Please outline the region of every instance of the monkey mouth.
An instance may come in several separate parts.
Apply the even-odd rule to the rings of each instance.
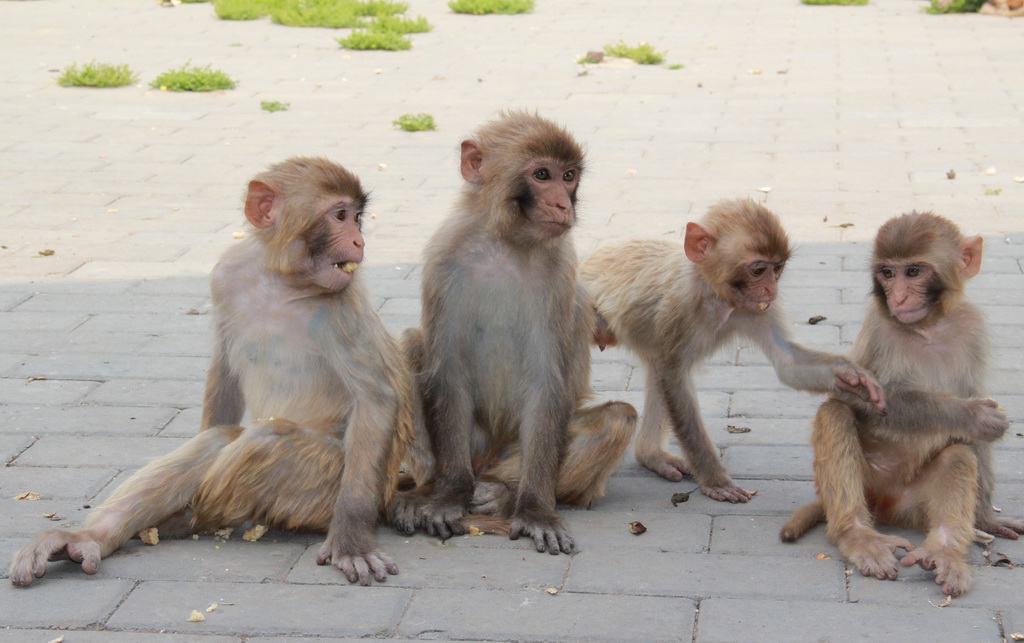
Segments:
[[[338,262],[332,265],[337,268],[344,272],[351,274],[355,272],[360,265],[356,262],[347,261],[349,262]]]
[[[757,304],[757,310],[760,312],[764,312],[768,310],[770,306],[770,302],[761,302]]]

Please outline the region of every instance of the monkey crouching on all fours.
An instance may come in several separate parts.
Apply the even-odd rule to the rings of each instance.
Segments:
[[[73,560],[88,574],[96,573],[102,560],[142,530],[155,527],[161,537],[181,537],[195,532],[252,523],[291,529],[327,532],[316,561],[339,568],[349,581],[365,585],[398,572],[398,566],[376,546],[376,525],[396,486],[402,452],[413,436],[411,379],[398,346],[379,320],[357,270],[364,254],[360,223],[367,198],[356,175],[322,158],[294,158],[272,167],[249,182],[244,211],[255,230],[223,256],[211,276],[216,342],[206,384],[201,432],[176,450],[143,466],[87,517],[84,529],[44,531],[14,556],[9,572],[12,585],[26,586],[45,573],[48,560]],[[246,409],[255,420],[247,429],[237,425]]]
[[[826,521],[826,535],[863,575],[894,580],[900,565],[935,569],[935,581],[947,595],[958,596],[972,587],[971,573],[965,557],[971,541],[991,542],[992,534],[1016,540],[1024,530],[1024,521],[997,516],[992,504],[995,481],[991,446],[1010,427],[1005,413],[984,391],[990,340],[980,310],[963,299],[965,282],[981,270],[982,237],[965,238],[953,223],[932,213],[912,213],[889,220],[877,233],[872,261],[873,297],[850,356],[874,372],[886,391],[887,413],[880,416],[861,400],[839,390],[821,406],[813,422],[814,474],[819,499],[795,511],[779,533],[783,541],[793,541],[819,522]],[[916,547],[905,539],[875,531],[875,522],[928,530],[923,545]],[[896,548],[908,552],[897,561]]]

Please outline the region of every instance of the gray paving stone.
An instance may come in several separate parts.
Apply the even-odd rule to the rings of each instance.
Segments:
[[[314,636],[380,636],[393,633],[409,604],[410,591],[378,587],[341,587],[317,585],[274,584],[248,584],[217,582],[152,581],[140,584],[114,612],[106,623],[111,628],[196,634],[277,635],[301,633]],[[192,610],[203,610],[214,601],[220,606],[200,624],[187,621]],[[342,617],[325,619],[323,614],[337,614],[340,608]]]
[[[566,590],[591,593],[663,596],[684,596],[694,598],[723,597],[754,597],[822,599],[841,601],[846,597],[845,568],[841,561],[768,557],[746,557],[642,552],[638,554],[621,554],[610,559],[600,554],[583,552],[575,557],[566,582]]]
[[[98,383],[86,381],[34,379],[22,378],[0,380],[0,404],[12,403],[17,404],[49,403],[56,404],[68,404],[77,402],[98,388]]]
[[[11,466],[0,469],[0,497],[9,498],[28,492],[36,492],[46,499],[69,500],[78,500],[83,501],[94,497],[109,483],[116,473],[116,469],[48,467]]]
[[[95,387],[84,400],[91,404],[108,404],[119,405],[134,404],[182,408],[201,404],[204,385],[204,380],[188,381],[119,379],[105,382]],[[205,377],[205,367],[203,373],[197,374],[197,377]]]
[[[16,433],[38,436],[71,433],[78,435],[103,434],[144,436],[155,435],[177,415],[176,409],[122,406],[39,406],[7,405],[0,410],[0,416],[3,420],[0,433]]]
[[[737,445],[724,449],[724,464],[735,478],[786,480],[813,480],[813,449],[809,446],[749,446]]]
[[[237,637],[206,636],[191,634],[185,634],[125,632],[116,632],[108,630],[102,631],[76,631],[72,634],[64,633],[65,641],[79,643],[147,643],[152,642],[181,643],[228,643],[240,641]],[[9,643],[21,643],[27,641],[38,641],[42,642],[51,641],[60,636],[61,632],[39,629],[0,629],[0,642]],[[271,639],[249,639],[249,640],[266,642]]]
[[[148,438],[96,436],[63,436],[56,435],[42,437],[16,459],[16,464],[23,467],[42,466],[127,467],[140,465],[150,459],[169,453],[186,441],[180,438]]]
[[[19,628],[79,628],[102,625],[111,613],[132,590],[133,582],[121,580],[96,580],[94,581],[69,581],[58,583],[40,583],[29,588],[14,588],[5,582],[0,590],[5,598],[0,603],[0,621],[7,626]]]
[[[988,610],[959,608],[937,609],[930,605],[902,605],[896,610],[892,605],[868,604],[843,604],[805,600],[780,600],[713,598],[701,602],[697,640],[710,642],[745,640],[777,640],[813,642],[835,640],[911,640],[920,636],[922,628],[927,630],[929,640],[950,642],[999,640],[999,629]]]
[[[429,592],[417,592],[403,617],[398,634],[412,638],[429,638],[487,640],[538,640],[553,641],[586,640],[614,641],[629,638],[640,640],[691,640],[696,606],[689,600],[663,597],[610,596],[563,592],[553,595],[537,590],[526,590],[505,592],[439,589]],[[621,619],[622,614],[631,615],[627,623]],[[478,618],[485,613],[489,616],[485,619]]]

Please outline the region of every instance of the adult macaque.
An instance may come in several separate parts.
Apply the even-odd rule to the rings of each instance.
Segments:
[[[789,239],[772,212],[749,199],[716,203],[700,223],[687,223],[684,244],[658,240],[640,240],[600,247],[581,267],[581,279],[595,304],[599,320],[593,341],[602,347],[618,342],[637,354],[646,367],[644,416],[633,449],[640,464],[671,481],[680,481],[685,473],[693,476],[704,494],[718,501],[748,502],[751,492],[735,484],[727,472],[701,420],[692,371],[723,344],[737,335],[751,340],[766,353],[782,382],[797,389],[826,393],[835,386],[853,392],[881,411],[885,408],[882,392],[871,375],[842,357],[805,349],[792,340],[781,310],[772,304],[777,296],[777,282],[790,255]],[[666,412],[686,459],[665,451],[668,430],[662,425]]]
[[[873,261],[873,298],[850,357],[875,372],[886,392],[888,414],[875,414],[859,399],[839,392],[821,406],[813,423],[814,471],[819,500],[796,511],[779,533],[783,541],[792,542],[821,520],[827,520],[826,535],[862,574],[892,579],[898,574],[896,548],[908,551],[898,563],[936,570],[935,579],[947,595],[957,596],[971,588],[972,578],[964,556],[972,540],[991,533],[1013,539],[1024,532],[1024,522],[996,516],[992,504],[994,485],[991,446],[1009,427],[1007,416],[983,391],[990,342],[980,310],[963,299],[965,282],[981,270],[982,237],[965,238],[953,223],[932,213],[911,213],[890,220],[877,232]],[[929,530],[922,547],[915,547],[905,539],[882,534],[874,529],[875,521]]]
[[[614,402],[581,409],[589,394],[589,340],[594,328],[593,310],[577,281],[577,259],[570,232],[576,221],[576,195],[584,162],[581,147],[564,129],[536,115],[513,111],[486,125],[461,145],[462,196],[454,211],[426,246],[423,273],[423,328],[408,331],[403,339],[408,359],[417,375],[429,445],[419,444],[418,451],[431,450],[435,462],[424,485],[396,497],[391,516],[399,530],[410,534],[418,527],[443,538],[466,531],[462,519],[468,510],[510,519],[510,538],[531,537],[538,551],[572,553],[575,543],[555,512],[556,500],[585,507],[604,494],[605,483],[620,461],[635,427],[636,412],[629,404]]]
[[[193,531],[238,526],[248,522],[281,528],[327,531],[316,562],[337,566],[350,582],[382,581],[399,570],[393,561],[376,547],[376,520],[390,499],[405,444],[412,440],[411,380],[398,347],[376,315],[357,269],[364,256],[360,222],[367,198],[356,175],[323,158],[293,158],[270,168],[250,181],[243,210],[254,229],[246,240],[227,252],[212,273],[212,294],[216,342],[207,380],[201,432],[173,452],[151,462],[127,479],[76,531],[56,530],[42,533],[15,555],[10,570],[11,583],[23,587],[45,574],[47,561],[71,559],[92,575],[106,557],[141,530],[157,526],[160,537],[180,537]],[[237,426],[246,408],[254,420],[249,428]]]

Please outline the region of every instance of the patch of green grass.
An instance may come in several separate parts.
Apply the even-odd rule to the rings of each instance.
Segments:
[[[262,110],[270,112],[286,111],[290,108],[290,104],[278,101],[261,101],[260,106]]]
[[[367,26],[366,18],[377,18],[402,14],[409,8],[405,2],[393,2],[386,0],[213,0],[217,16],[222,19],[233,20],[250,20],[268,16],[273,22],[287,26],[339,28],[355,28]]]
[[[371,31],[386,32],[390,32],[402,35],[412,33],[425,33],[431,31],[433,27],[426,18],[420,17],[414,19],[393,15],[389,16],[380,16],[368,26]]]
[[[161,74],[150,83],[151,87],[163,90],[180,92],[185,91],[200,92],[234,88],[237,83],[222,71],[212,69],[210,65],[203,67],[196,67],[187,63],[180,68],[170,70]]]
[[[339,44],[346,49],[361,50],[382,50],[397,51],[410,49],[412,44],[409,39],[398,33],[386,31],[376,31],[372,30],[355,30],[347,37],[338,39]]]
[[[668,71],[669,70],[676,70],[683,69],[685,66],[682,64],[678,63],[674,63],[667,66]]]
[[[256,20],[268,15],[274,2],[273,0],[213,0],[213,4],[215,12],[219,19],[230,20]]]
[[[867,5],[870,0],[801,0],[802,3],[808,5]]]
[[[137,76],[126,64],[118,65],[105,64],[92,61],[79,67],[75,62],[66,67],[57,80],[60,85],[66,87],[96,87],[100,88],[119,87],[133,84],[137,80]]]
[[[650,43],[642,42],[634,47],[629,46],[621,41],[613,45],[605,45],[604,50],[609,56],[621,58],[628,58],[640,64],[658,64],[664,61],[666,52],[657,52]]]
[[[415,114],[406,113],[391,122],[396,126],[407,132],[428,131],[436,130],[436,125],[433,116],[425,113]]]
[[[930,4],[926,11],[932,14],[959,13],[964,13],[977,12],[985,4],[985,0],[931,0]]]
[[[524,13],[534,10],[534,0],[452,0],[447,4],[454,13],[477,15],[494,14],[504,14],[508,15]]]

